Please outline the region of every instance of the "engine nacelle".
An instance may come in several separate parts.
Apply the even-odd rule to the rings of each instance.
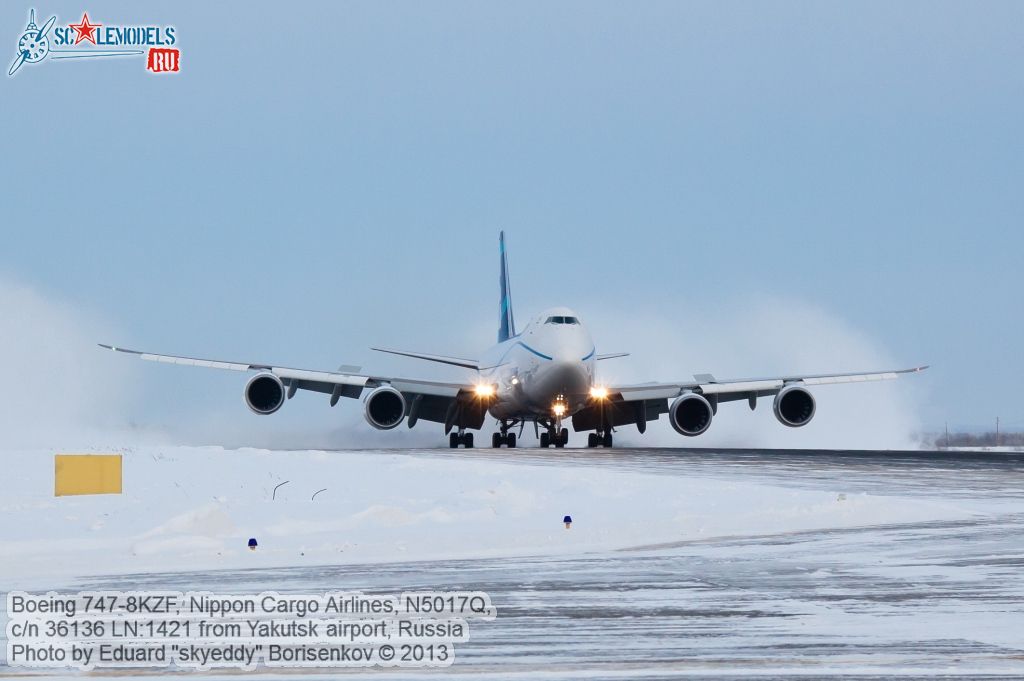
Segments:
[[[773,403],[773,412],[780,423],[789,427],[800,427],[806,425],[814,416],[816,407],[815,400],[809,391],[802,387],[795,385],[791,385],[782,389],[777,395]]]
[[[696,393],[687,393],[677,398],[669,408],[669,419],[672,426],[677,432],[685,436],[693,437],[703,433],[710,427],[714,413],[713,407],[705,397]]]
[[[406,412],[406,401],[402,393],[390,386],[381,386],[371,392],[366,398],[364,411],[366,420],[375,428],[382,430],[389,430],[398,426],[404,419]]]
[[[273,414],[281,407],[285,400],[285,389],[283,383],[279,377],[271,373],[264,372],[253,376],[247,383],[244,390],[244,396],[246,404],[255,414],[266,415]]]

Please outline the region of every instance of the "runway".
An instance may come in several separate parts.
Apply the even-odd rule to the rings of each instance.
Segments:
[[[842,678],[1023,678],[1024,667],[1024,454],[1001,454],[670,450],[523,450],[418,451],[408,457],[514,460],[535,466],[553,462],[605,469],[640,470],[664,476],[754,478],[792,489],[828,489],[840,498],[879,494],[984,504],[966,518],[722,537],[655,544],[640,542],[615,550],[584,555],[136,574],[81,579],[69,587],[96,589],[205,589],[222,592],[361,590],[386,593],[421,587],[488,591],[500,613],[494,622],[473,624],[471,641],[458,646],[457,662],[443,674],[463,678],[671,678],[680,676]],[[375,679],[410,675],[374,670]]]
[[[932,450],[848,450],[659,448],[567,449],[559,450],[522,447],[510,451],[506,449],[441,449],[420,451],[415,454],[447,459],[478,459],[535,465],[572,465],[691,477],[730,475],[808,489],[834,488],[869,493],[888,493],[971,498],[983,493],[988,497],[1024,498],[1020,485],[1024,480],[1024,452]]]

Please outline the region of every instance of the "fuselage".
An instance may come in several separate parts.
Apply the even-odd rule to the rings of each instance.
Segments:
[[[560,307],[546,310],[534,319],[519,333],[491,348],[482,358],[480,375],[482,383],[493,386],[496,394],[489,410],[496,419],[541,419],[568,416],[585,406],[594,383],[595,347],[589,332],[571,309]]]

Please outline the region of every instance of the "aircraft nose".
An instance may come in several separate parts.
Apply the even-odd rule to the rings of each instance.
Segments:
[[[578,357],[554,357],[551,362],[549,377],[551,387],[557,391],[566,394],[585,394],[589,388],[589,384],[586,367]]]

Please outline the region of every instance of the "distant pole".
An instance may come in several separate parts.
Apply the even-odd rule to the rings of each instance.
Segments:
[[[1000,420],[998,416],[996,418],[996,446],[1000,446]]]
[[[948,420],[945,424],[945,448],[948,449],[949,447],[949,437]]]

